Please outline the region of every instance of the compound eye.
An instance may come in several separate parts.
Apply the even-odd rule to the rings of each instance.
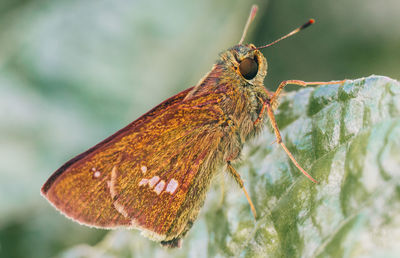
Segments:
[[[258,70],[258,65],[256,61],[254,59],[250,58],[246,58],[241,61],[239,66],[239,70],[241,74],[246,80],[250,80],[254,78],[257,74]]]

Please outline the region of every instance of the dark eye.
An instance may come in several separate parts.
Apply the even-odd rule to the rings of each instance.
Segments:
[[[256,61],[254,59],[250,58],[246,58],[241,61],[239,66],[239,70],[241,74],[246,80],[250,80],[254,78],[257,74],[258,70],[258,65]]]

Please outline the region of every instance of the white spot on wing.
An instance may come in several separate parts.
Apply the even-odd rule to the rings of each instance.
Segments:
[[[94,173],[94,177],[98,178],[100,175],[101,174],[100,171],[95,171]]]
[[[95,172],[96,170],[96,168],[94,167],[92,167],[92,171]]]
[[[178,181],[174,180],[176,179],[171,179],[168,184],[166,188],[166,192],[168,192],[172,194],[175,192],[178,186]]]
[[[155,186],[154,190],[157,194],[158,196],[164,189],[165,185],[165,181],[163,180],[162,180]]]
[[[142,173],[145,174],[146,174],[147,170],[147,167],[146,166],[142,166],[141,169]]]
[[[159,176],[155,176],[149,180],[149,187],[151,188],[157,184],[159,182],[160,178]]]
[[[122,204],[117,201],[119,200],[115,200],[114,199],[117,195],[117,193],[115,187],[117,186],[115,186],[117,178],[117,168],[118,167],[114,166],[111,172],[111,180],[109,181],[107,181],[107,186],[109,187],[110,191],[111,198],[115,201],[113,201],[113,205],[116,210],[126,218],[129,218],[127,212]],[[98,172],[100,176],[100,172],[98,171],[96,171],[94,175],[97,177],[96,174]]]
[[[149,180],[144,178],[139,182],[139,186],[146,185],[149,181]]]
[[[116,210],[125,217],[128,218],[128,214],[126,210],[125,210],[123,205],[121,205],[118,201],[114,201],[114,203],[113,204]]]
[[[117,172],[117,168],[118,167],[114,166],[111,173],[111,177],[110,184],[109,183],[111,197],[113,198],[117,195],[115,187],[116,180],[117,174],[116,174]]]

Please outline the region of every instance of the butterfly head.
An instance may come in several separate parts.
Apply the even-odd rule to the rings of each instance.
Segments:
[[[229,49],[221,54],[221,62],[225,65],[226,69],[230,70],[237,74],[240,78],[248,83],[253,85],[263,83],[265,77],[267,73],[267,63],[266,59],[262,53],[252,44],[244,45],[239,44]]]

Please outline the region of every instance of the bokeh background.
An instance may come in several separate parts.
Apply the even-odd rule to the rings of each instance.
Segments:
[[[113,133],[168,97],[196,83],[211,67],[219,52],[230,47],[238,42],[251,5],[259,4],[259,12],[246,40],[257,45],[267,44],[313,17],[318,23],[299,34],[263,51],[269,63],[268,75],[265,83],[269,89],[273,89],[284,79],[299,79],[310,81],[365,77],[371,74],[385,75],[396,79],[400,79],[400,2],[396,0],[347,0],[325,1],[312,0],[298,1],[243,1],[237,0],[173,1],[130,1],[122,0],[108,1],[0,0],[0,253],[0,257],[50,257],[78,244],[95,244],[105,236],[108,232],[83,227],[65,218],[52,208],[39,194],[40,187],[51,174],[66,161]]]

